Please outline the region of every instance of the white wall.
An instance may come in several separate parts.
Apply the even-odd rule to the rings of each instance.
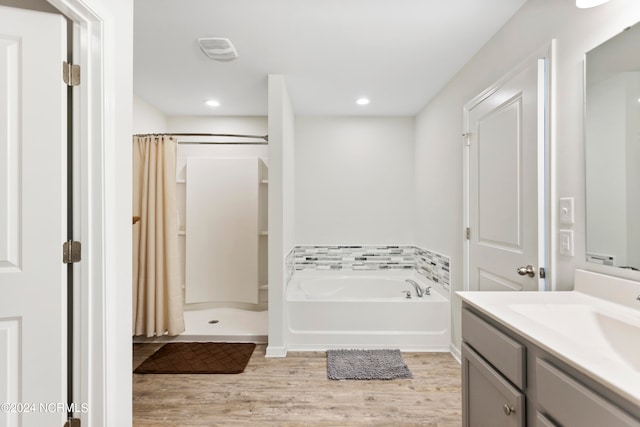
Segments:
[[[294,163],[295,127],[294,113],[283,76],[270,74],[268,78],[269,144],[269,205],[268,212],[269,220],[268,266],[269,288],[269,311],[268,315],[269,329],[269,344],[265,355],[271,357],[287,355],[284,345],[284,289],[286,274],[285,258],[295,244],[295,204],[294,185],[295,167]]]
[[[137,96],[133,95],[133,134],[158,133],[163,133],[167,132],[167,117],[153,106]]]
[[[514,16],[445,87],[439,94],[426,105],[416,118],[416,164],[430,164],[430,168],[416,168],[416,244],[451,256],[452,290],[461,290],[463,236],[462,231],[462,106],[521,62],[530,54],[553,39],[557,39],[557,49],[553,129],[555,146],[552,155],[557,166],[551,171],[555,180],[556,197],[575,196],[575,257],[557,257],[557,289],[571,289],[575,267],[603,271],[609,274],[638,276],[632,273],[585,263],[585,203],[583,131],[583,59],[586,52],[640,19],[640,2],[633,0],[615,0],[593,9],[577,9],[573,0],[528,0]],[[460,300],[453,298],[453,337],[455,346],[460,343]]]
[[[257,135],[266,135],[268,131],[268,122],[267,117],[263,116],[169,116],[167,119],[167,126],[168,132],[185,133],[213,133],[234,134]],[[238,141],[244,141],[244,139],[235,139]]]
[[[267,116],[167,116],[159,110],[141,98],[133,95],[133,133],[167,133],[171,132],[180,133],[212,133],[258,135],[266,135],[268,131]],[[249,142],[254,140],[235,138],[234,141]]]
[[[414,128],[414,118],[398,117],[297,117],[296,122],[295,186],[296,232],[296,245],[345,245],[412,244],[414,240],[413,234],[414,190],[413,180]],[[431,166],[431,159],[417,165],[428,170]]]

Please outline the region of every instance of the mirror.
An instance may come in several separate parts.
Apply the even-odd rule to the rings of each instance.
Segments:
[[[636,24],[587,53],[585,61],[585,134],[586,186],[586,251],[587,261],[629,269],[640,270],[640,24]]]

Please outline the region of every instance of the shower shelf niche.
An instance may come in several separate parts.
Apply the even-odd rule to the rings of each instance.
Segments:
[[[259,303],[266,307],[268,303],[268,211],[268,196],[269,186],[268,165],[261,160],[259,163],[259,181],[258,190],[259,198],[258,205],[259,215],[258,258],[258,283]]]
[[[186,236],[186,232],[185,225],[182,221],[185,216],[184,211],[184,207],[186,203],[185,199],[186,185],[186,179],[184,176],[176,177],[176,196],[178,205],[183,207],[183,209],[178,209],[178,221],[179,225],[178,236],[182,237]]]

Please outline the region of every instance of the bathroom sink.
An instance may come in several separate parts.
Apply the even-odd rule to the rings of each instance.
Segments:
[[[637,341],[640,336],[640,322],[636,323],[632,323],[620,320],[601,313],[596,313],[598,324],[605,338],[613,350],[632,368],[640,372],[640,343]]]
[[[616,355],[618,360],[636,371],[640,372],[640,346],[636,338],[640,336],[640,317],[623,315],[618,316],[614,313],[605,312],[593,306],[585,304],[547,303],[509,304],[508,308],[531,321],[550,329],[554,333],[562,335],[564,339],[572,342],[586,351],[593,351],[602,352],[609,349],[602,354]]]
[[[599,383],[640,405],[640,296],[640,282],[576,269],[573,291],[539,292],[457,292],[464,304],[509,328],[546,352]]]

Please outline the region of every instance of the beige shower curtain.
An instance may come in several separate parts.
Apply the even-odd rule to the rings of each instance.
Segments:
[[[176,198],[176,162],[177,142],[168,136],[147,135],[133,137],[133,215],[141,218],[133,226],[133,327],[134,335],[161,336],[166,333],[176,335],[184,331],[183,304],[183,295],[180,282],[180,271],[178,241],[178,228]]]

